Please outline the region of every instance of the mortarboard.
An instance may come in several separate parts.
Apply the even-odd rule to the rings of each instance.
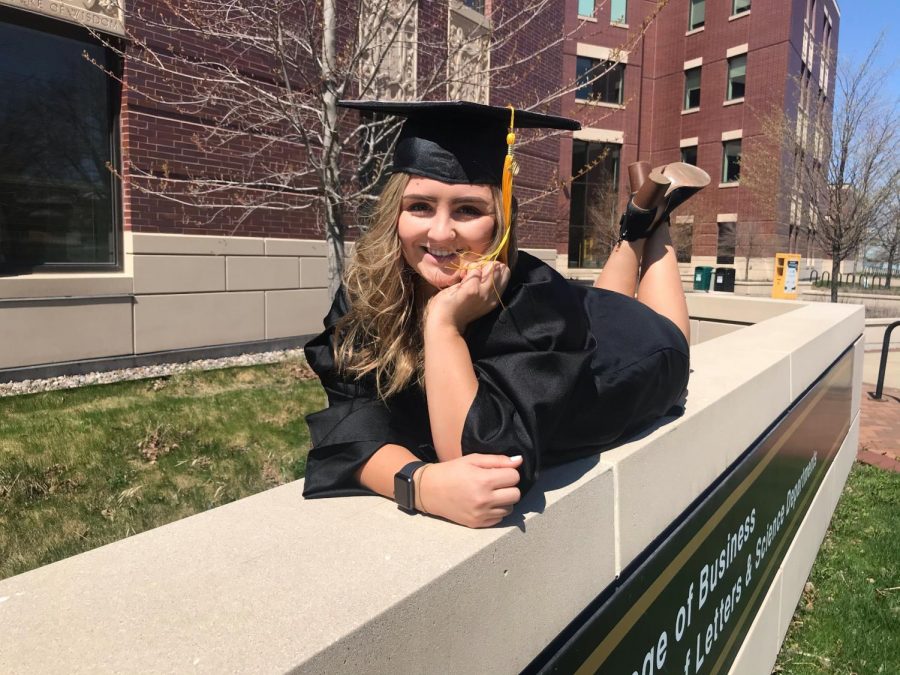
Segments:
[[[392,168],[392,172],[404,172],[449,183],[461,183],[501,185],[504,162],[507,151],[507,134],[510,130],[511,108],[493,106],[464,101],[435,101],[401,102],[344,100],[338,103],[342,107],[405,118],[396,146]],[[566,130],[581,129],[580,123],[571,119],[526,111],[514,110],[514,128],[542,128]]]

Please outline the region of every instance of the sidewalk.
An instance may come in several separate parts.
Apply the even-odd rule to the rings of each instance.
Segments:
[[[865,354],[861,407],[860,441],[857,459],[862,462],[900,473],[900,352],[894,351],[889,354],[882,397],[880,401],[873,399],[869,394],[875,391],[881,352],[869,352]]]

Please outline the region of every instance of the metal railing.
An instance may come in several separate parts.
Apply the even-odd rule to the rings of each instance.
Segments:
[[[885,375],[890,344],[890,339],[892,331],[898,326],[900,326],[900,320],[891,323],[886,329],[884,336],[878,376],[877,381],[876,390],[874,394],[870,393],[871,397],[876,400],[881,400],[882,396]]]

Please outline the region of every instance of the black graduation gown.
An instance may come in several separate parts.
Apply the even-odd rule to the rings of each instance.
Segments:
[[[669,412],[686,388],[689,370],[688,344],[674,323],[631,298],[618,293],[571,284],[549,266],[521,251],[500,307],[469,325],[465,335],[478,382],[476,397],[468,413],[462,435],[462,452],[523,455],[521,489],[530,487],[542,467],[596,453]],[[328,395],[329,407],[307,417],[312,443],[307,462],[304,497],[373,494],[354,481],[354,472],[383,445],[402,445],[424,461],[436,461],[424,391],[415,384],[384,402],[377,397],[372,377],[349,382],[336,372],[333,356],[334,323],[348,310],[341,291],[325,320],[326,330],[304,347],[310,367],[318,374]]]

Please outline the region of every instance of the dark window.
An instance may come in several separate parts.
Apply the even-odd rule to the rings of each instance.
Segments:
[[[118,68],[111,53],[92,39],[86,31],[17,13],[0,10],[0,167],[0,268],[9,271],[31,269],[116,268],[119,248],[118,184],[107,165],[116,166],[116,115],[118,95],[112,79],[84,58],[83,54],[111,72]]]
[[[735,231],[735,222],[720,222],[718,226],[717,251],[716,264],[733,264],[734,262],[736,240]]]
[[[733,9],[732,14],[734,15],[750,11],[751,7],[751,0],[733,0]]]
[[[689,15],[689,30],[693,30],[701,27],[705,25],[705,0],[690,0]]]
[[[745,94],[746,68],[746,55],[739,55],[728,60],[728,75],[727,100],[743,98]]]
[[[741,139],[723,142],[723,162],[722,183],[738,182],[740,178],[741,146]]]
[[[676,260],[680,263],[690,263],[692,256],[693,222],[676,222],[671,228],[671,236],[676,253]]]
[[[462,0],[462,4],[473,9],[478,12],[484,15],[485,7],[485,0]]]
[[[685,163],[697,166],[697,156],[698,150],[697,146],[689,146],[681,149],[681,161]]]
[[[616,64],[606,61],[579,56],[576,65],[576,72],[578,88],[576,92],[576,99],[616,104],[623,104],[623,87],[625,64],[621,63]]]
[[[573,145],[572,176],[570,203],[569,251],[569,265],[573,267],[600,267],[605,261],[618,235],[617,219],[620,145],[615,144],[593,143],[574,139]]]
[[[700,107],[701,89],[701,68],[697,67],[685,71],[684,109],[687,110]]]

